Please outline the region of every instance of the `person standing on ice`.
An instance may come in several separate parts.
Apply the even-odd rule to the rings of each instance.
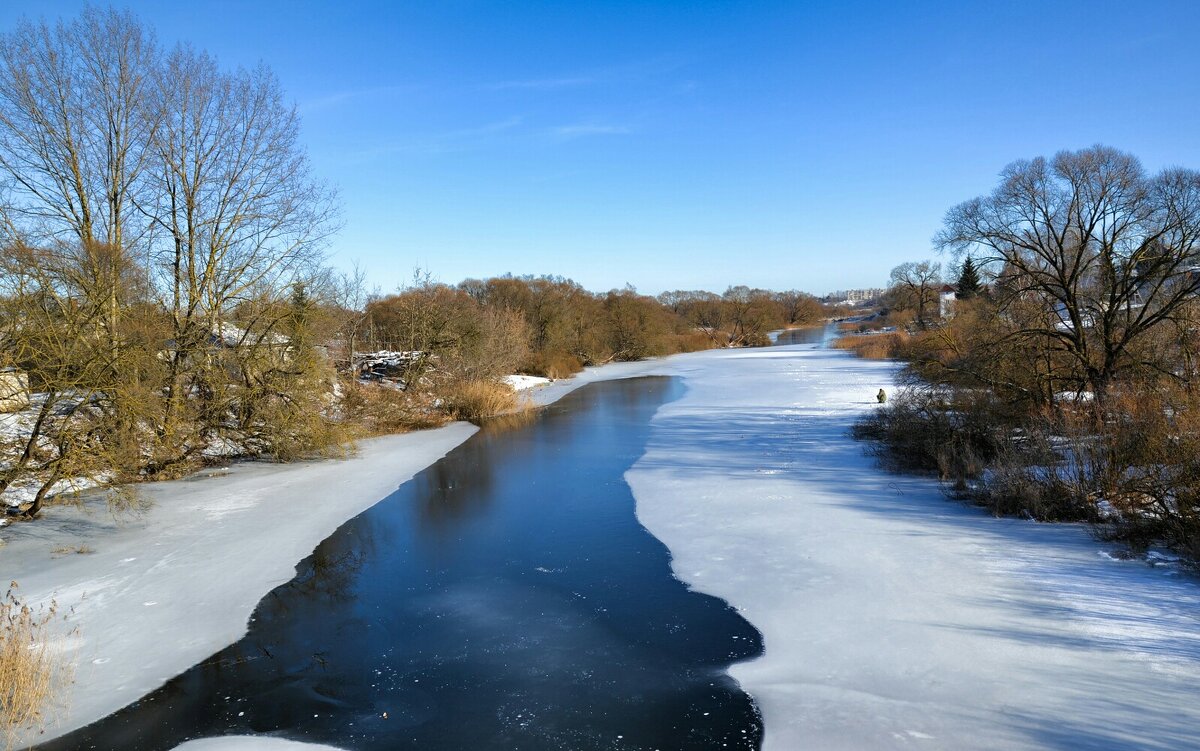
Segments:
[[[885,391],[882,387],[877,394],[877,401],[880,403],[885,403],[887,399],[887,396]]]

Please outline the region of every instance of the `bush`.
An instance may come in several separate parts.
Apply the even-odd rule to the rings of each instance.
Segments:
[[[844,335],[833,340],[832,344],[833,348],[852,350],[857,356],[869,359],[890,359],[900,356],[902,348],[909,336],[902,332],[890,332],[878,334]]]
[[[483,380],[453,381],[443,387],[441,393],[441,409],[454,420],[476,421],[517,410],[520,404],[516,392],[508,384]]]
[[[562,352],[535,352],[529,359],[525,367],[520,370],[524,374],[541,376],[553,379],[567,378],[583,370],[584,365],[582,360],[577,356]]]
[[[433,397],[426,394],[414,394],[383,384],[365,384],[353,381],[342,386],[344,392],[340,407],[343,418],[349,423],[353,424],[361,435],[368,436],[400,433],[439,426],[446,422],[446,417],[434,407]]]
[[[992,458],[996,457],[1000,444],[998,426],[985,396],[978,395],[976,401],[964,400],[955,401],[953,392],[907,387],[893,396],[891,400],[854,425],[851,432],[856,439],[875,441],[874,454],[894,469],[931,473],[963,487],[966,480],[979,477]]]
[[[698,351],[715,348],[716,344],[713,338],[706,332],[693,330],[673,335],[670,342],[670,352],[681,353]]]

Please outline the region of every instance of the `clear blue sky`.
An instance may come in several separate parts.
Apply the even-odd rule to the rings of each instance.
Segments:
[[[677,288],[722,289],[732,283],[821,293],[838,288],[882,285],[892,265],[931,256],[930,239],[950,205],[990,190],[1000,169],[1011,160],[1102,142],[1137,154],[1152,170],[1169,164],[1200,168],[1200,2],[652,2],[223,2],[125,2],[169,44],[184,39],[215,54],[228,67],[268,62],[303,113],[305,138],[316,172],[339,188],[346,224],[330,250],[339,266],[358,260],[378,287],[391,291],[419,264],[445,282],[506,273],[564,274],[597,292],[629,283],[648,293]],[[6,1],[0,7],[0,29],[10,29],[17,17],[73,15],[83,3],[72,0]]]

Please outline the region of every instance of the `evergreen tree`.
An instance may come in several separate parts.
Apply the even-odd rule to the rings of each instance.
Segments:
[[[970,299],[977,296],[981,291],[982,286],[980,280],[977,269],[971,257],[967,256],[963,263],[960,275],[956,285],[956,299]]]

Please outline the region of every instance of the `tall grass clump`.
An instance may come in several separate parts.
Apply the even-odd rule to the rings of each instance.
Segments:
[[[0,745],[6,750],[14,748],[20,737],[29,732],[38,730],[45,722],[46,708],[51,701],[62,670],[60,663],[49,647],[48,640],[51,625],[56,617],[56,609],[53,604],[47,609],[36,611],[19,600],[15,593],[17,583],[13,581],[0,604]]]
[[[903,346],[908,338],[907,334],[900,332],[890,332],[888,333],[852,335],[843,335],[833,340],[832,344],[834,348],[850,350],[860,357],[868,359],[890,359],[900,356]]]
[[[539,351],[532,354],[521,371],[526,374],[540,376],[555,379],[567,378],[583,370],[584,364],[578,356],[562,352],[543,352]]]
[[[486,380],[462,380],[452,382],[443,387],[441,394],[441,409],[454,420],[476,421],[517,410],[521,402],[511,386],[498,382]]]
[[[400,433],[440,426],[446,421],[445,416],[435,407],[433,398],[426,393],[412,393],[398,389],[349,381],[344,386],[344,394],[340,407],[343,417],[356,428],[361,436],[373,436]]]

